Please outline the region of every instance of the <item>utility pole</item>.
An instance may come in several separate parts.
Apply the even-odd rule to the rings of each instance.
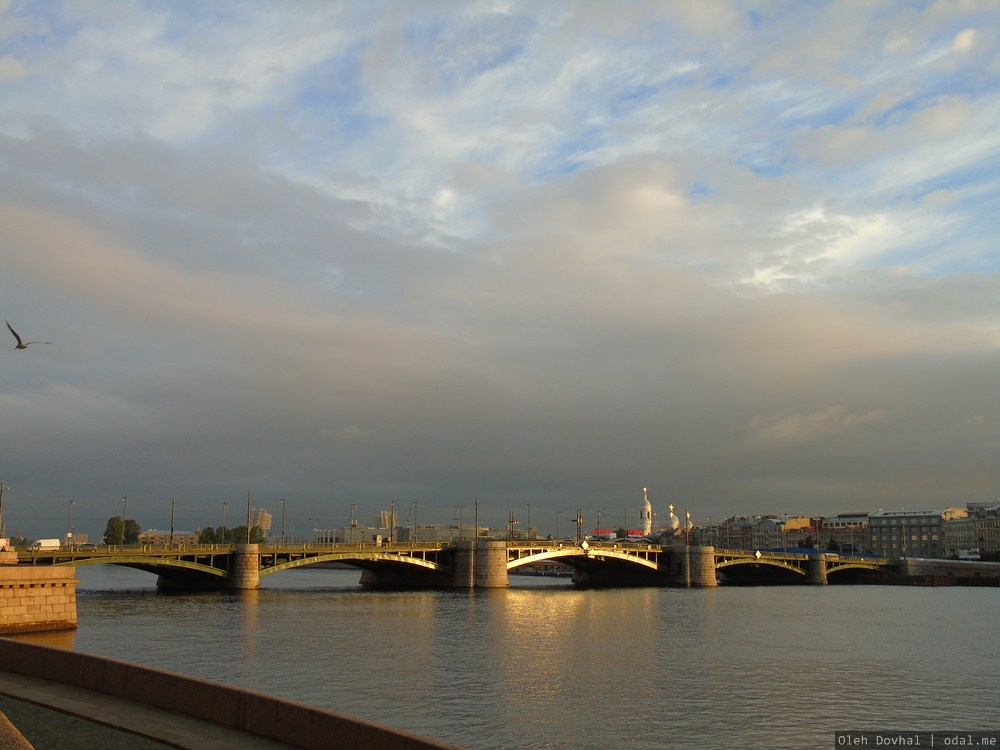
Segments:
[[[124,546],[125,527],[127,515],[127,495],[122,497],[123,508],[122,521],[122,525],[120,539],[120,545]]]
[[[4,483],[0,480],[0,536],[5,538],[3,518],[3,495],[5,487]],[[5,489],[10,489],[8,487]]]

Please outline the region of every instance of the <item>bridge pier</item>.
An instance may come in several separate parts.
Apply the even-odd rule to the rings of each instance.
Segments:
[[[699,545],[691,546],[682,540],[674,543],[671,549],[671,561],[672,583],[679,586],[692,587],[714,587],[718,586],[715,563],[715,546]]]
[[[817,585],[825,585],[828,583],[826,561],[826,556],[820,553],[818,553],[809,557],[808,564],[808,579],[810,584]]]
[[[455,543],[452,586],[460,588],[505,588],[509,586],[509,579],[507,571],[507,546],[505,542],[478,540],[460,540]]]
[[[260,556],[258,544],[238,544],[230,557],[230,564],[229,577],[225,588],[241,590],[254,590],[260,588]]]

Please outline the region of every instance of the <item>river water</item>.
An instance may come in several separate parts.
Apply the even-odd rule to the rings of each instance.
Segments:
[[[52,643],[248,687],[415,731],[477,750],[504,748],[638,748],[833,748],[835,731],[1000,731],[1000,652],[997,648],[1000,589],[948,587],[832,586],[739,587],[698,590],[648,588],[577,590],[565,579],[512,576],[509,590],[381,592],[360,589],[356,570],[302,568],[264,577],[259,592],[157,593],[154,575],[112,566],[77,568],[79,630]]]

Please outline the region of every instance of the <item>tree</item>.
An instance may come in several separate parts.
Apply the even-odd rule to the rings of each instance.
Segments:
[[[116,516],[108,519],[106,529],[102,541],[103,544],[113,545],[120,544],[134,544],[138,542],[138,538],[141,528],[138,522],[133,519],[128,519],[124,521],[124,534],[123,531],[123,520],[122,516]]]
[[[214,544],[220,541],[221,526],[219,530],[217,530],[213,527],[209,526],[204,528],[200,529],[197,540],[199,544]]]
[[[232,528],[212,527],[206,527],[199,532],[198,543],[203,544],[243,544],[247,542],[247,525]],[[250,543],[258,544],[264,542],[266,538],[261,526],[252,526],[250,536]],[[225,538],[223,540],[223,530]]]
[[[243,525],[235,528],[226,530],[226,543],[233,544],[243,544],[247,543],[247,526]],[[264,533],[260,526],[253,526],[250,530],[250,538],[249,540],[251,544],[258,544],[264,542],[266,538]]]

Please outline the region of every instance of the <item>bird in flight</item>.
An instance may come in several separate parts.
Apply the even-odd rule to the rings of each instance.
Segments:
[[[24,342],[21,337],[13,328],[7,320],[5,319],[7,326],[17,341],[16,349],[25,349],[32,344],[51,344],[51,341],[34,341]]]

